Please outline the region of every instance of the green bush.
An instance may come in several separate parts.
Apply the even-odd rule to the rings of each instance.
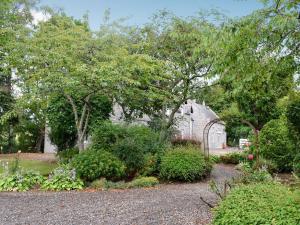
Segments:
[[[161,160],[160,171],[160,177],[165,180],[182,181],[186,181],[191,182],[197,180],[199,180],[204,177],[210,172],[211,168],[211,164],[205,160],[204,156],[199,150],[194,148],[189,148],[179,147],[174,149],[167,151],[163,156]]]
[[[300,154],[297,154],[295,158],[294,157],[293,166],[293,170],[296,175],[300,178]]]
[[[79,154],[79,149],[77,148],[68,148],[70,149],[66,149],[58,152],[57,155],[59,159],[59,162],[62,163],[69,163],[75,155]]]
[[[246,159],[247,155],[247,153],[241,152],[231,152],[233,153],[228,153],[224,155],[222,155],[220,156],[220,160],[222,163],[229,164],[239,164],[239,162],[244,161]]]
[[[22,173],[21,171],[17,171],[16,173],[8,175],[9,174],[3,175],[0,178],[0,191],[27,191],[36,186],[42,185],[44,181],[44,177],[37,173],[29,171],[27,172]]]
[[[249,164],[247,169],[247,164],[245,164],[242,170],[242,174],[236,178],[234,178],[233,183],[235,185],[245,184],[260,183],[265,183],[272,182],[274,181],[272,176],[271,175],[266,169],[263,169],[253,170]]]
[[[94,150],[87,150],[75,156],[70,164],[76,169],[76,171],[81,178],[87,181],[92,181],[98,178],[104,177],[108,179],[115,180],[122,178],[125,174],[125,170],[126,168],[124,164],[115,156],[111,153],[101,150],[96,151]]]
[[[221,161],[220,156],[214,155],[210,155],[209,158],[209,159],[213,165],[215,163],[220,163]]]
[[[152,154],[148,154],[146,155],[145,156],[145,162],[143,167],[139,172],[140,175],[145,177],[146,176],[150,176],[157,175],[159,173],[158,156],[157,154],[153,155]]]
[[[300,134],[300,95],[294,94],[296,95],[292,98],[287,107],[286,115],[288,120],[294,129],[295,128]]]
[[[110,122],[105,122],[99,124],[95,126],[93,130],[92,141],[93,143],[92,148],[97,149],[105,149],[111,152],[115,155],[125,163],[127,168],[127,174],[132,175],[144,168],[146,162],[146,157],[149,153],[153,155],[161,151],[165,147],[159,141],[159,133],[155,132],[149,128],[145,126],[137,125],[113,124]]]
[[[271,174],[278,172],[278,168],[276,163],[275,163],[271,160],[263,159],[265,158],[260,157],[259,160],[255,160],[253,163],[253,169],[257,170],[260,169],[265,169]]]
[[[178,138],[174,139],[173,138],[171,142],[173,146],[187,146],[191,145],[196,147],[201,148],[201,142],[196,140],[190,139],[189,139]]]
[[[232,190],[215,210],[213,222],[214,225],[238,225],[255,224],[268,225],[272,224],[281,225],[293,225],[300,224],[300,204],[299,199],[294,192],[290,191],[286,186],[280,184],[270,183],[265,184],[254,184],[245,186],[245,185],[239,187]]]
[[[155,177],[139,177],[141,178],[137,178],[132,181],[128,183],[127,187],[129,188],[146,187],[152,187],[158,185],[159,183],[158,179]]]
[[[61,166],[57,168],[49,175],[48,180],[45,181],[41,187],[42,189],[47,190],[53,190],[57,191],[66,190],[71,190],[82,189],[84,185],[84,183],[77,177],[75,169],[71,169],[68,165],[61,165]]]
[[[286,123],[286,119],[283,118],[275,120],[272,120],[265,125],[261,131],[259,136],[260,144],[260,150],[261,154],[265,159],[272,160],[277,166],[280,171],[290,171],[292,168],[293,160],[295,156],[297,151],[296,147],[294,143],[291,139],[289,134],[289,130]]]
[[[124,189],[133,188],[148,187],[152,187],[158,185],[159,183],[158,179],[155,177],[141,177],[135,179],[130,182],[125,183],[124,181],[115,182],[109,181],[104,178],[96,180],[91,183],[91,187],[97,189],[105,190],[112,189]]]

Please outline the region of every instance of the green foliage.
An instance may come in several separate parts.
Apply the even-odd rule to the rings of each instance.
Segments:
[[[293,99],[288,103],[286,114],[288,120],[292,126],[293,127],[300,133],[300,95],[298,92]]]
[[[224,155],[222,155],[220,156],[220,160],[222,163],[229,164],[238,164],[240,162],[245,160],[247,155],[247,153],[241,152],[231,152],[233,153],[228,153]]]
[[[240,165],[239,163],[239,167],[242,171],[242,174],[238,177],[234,179],[234,185],[246,184],[259,183],[266,183],[274,181],[271,175],[267,170],[266,168],[253,169],[251,165],[248,163],[241,163]]]
[[[273,120],[269,122],[264,126],[259,135],[261,155],[266,159],[271,160],[275,163],[280,171],[290,171],[292,168],[292,163],[297,151],[296,147],[293,141],[290,136],[290,131],[287,126],[286,120],[282,117],[281,119]]]
[[[221,161],[221,160],[220,156],[215,155],[211,155],[210,154],[209,159],[212,163],[213,164],[222,162]]]
[[[199,147],[197,148],[201,149],[201,142],[196,140],[191,139],[187,139],[177,138],[175,139],[174,139],[171,141],[172,145],[177,146],[190,146]]]
[[[101,150],[96,151],[94,150],[85,150],[85,151],[75,156],[71,162],[71,164],[76,170],[76,171],[81,178],[87,181],[92,181],[96,179],[101,177],[106,178],[112,180],[116,180],[124,177],[126,168],[124,164],[115,156],[111,153]]]
[[[150,154],[154,154],[162,151],[164,146],[159,142],[159,133],[153,131],[149,128],[145,126],[138,125],[134,126],[129,126],[117,124],[113,124],[110,122],[105,122],[98,125],[94,128],[92,142],[92,148],[97,149],[105,149],[111,152],[123,161],[126,165],[128,174],[133,174],[144,168],[146,163],[147,163],[146,156]]]
[[[210,163],[206,161],[203,154],[197,149],[190,147],[191,148],[181,147],[177,147],[179,148],[172,149],[166,152],[163,156],[161,160],[160,171],[160,176],[162,179],[174,181],[186,181],[190,182],[194,181],[199,180],[208,175],[212,167]]]
[[[37,186],[42,185],[45,179],[38,173],[30,171],[26,172],[23,172],[19,170],[12,174],[1,175],[0,178],[0,191],[27,191],[35,186]]]
[[[158,158],[159,158],[158,154],[153,155],[151,154],[146,154],[145,157],[145,162],[142,169],[139,172],[140,175],[143,176],[149,176],[158,175],[159,171],[159,162]]]
[[[59,151],[61,151],[65,149],[74,147],[76,140],[76,128],[73,119],[74,116],[72,110],[69,106],[69,104],[66,99],[62,96],[55,96],[51,98],[51,99],[46,111],[47,118],[48,122],[48,126],[51,128],[50,135],[50,139],[52,143],[56,145]]]
[[[285,186],[280,184],[270,183],[266,184],[255,184],[239,187],[233,190],[220,204],[215,210],[213,225],[223,225],[260,224],[293,225],[300,224],[300,216],[299,212],[300,210],[299,197]]]
[[[293,161],[293,170],[296,175],[300,178],[300,154],[298,153],[295,157]]]
[[[77,155],[78,153],[79,155],[79,149],[77,148],[69,148],[62,151],[60,151],[57,153],[58,159],[59,157],[59,162],[63,164],[68,163],[73,159],[73,157]]]
[[[149,187],[152,187],[158,185],[159,183],[158,179],[155,177],[140,177],[138,178],[137,178],[127,184],[127,187],[130,188]]]
[[[158,179],[155,177],[139,177],[141,178],[137,178],[129,182],[125,183],[124,181],[116,182],[109,181],[104,178],[96,180],[91,183],[91,187],[97,189],[107,190],[110,189],[120,189],[135,188],[148,187],[152,187],[158,185],[159,183]]]
[[[59,151],[62,151],[68,148],[72,148],[75,144],[77,139],[76,127],[74,121],[74,115],[70,104],[66,98],[62,95],[54,95],[51,99],[48,105],[46,113],[49,127],[51,128],[50,133],[50,138],[52,142],[57,146]],[[88,124],[90,126],[98,120],[102,120],[108,118],[111,111],[111,103],[105,96],[97,95],[90,100],[89,104],[91,108],[90,116]],[[82,109],[83,105],[80,100],[74,99],[80,111]],[[87,134],[89,131],[87,129]]]
[[[253,163],[252,168],[255,170],[261,169],[265,169],[271,174],[278,172],[278,168],[276,163],[275,163],[271,160],[263,159],[265,158],[260,157],[259,160],[255,160]]]
[[[61,165],[61,166],[57,168],[49,175],[48,180],[47,180],[42,184],[41,188],[45,190],[61,191],[64,190],[73,190],[82,189],[84,186],[84,182],[77,177],[75,169],[71,169],[68,165]]]

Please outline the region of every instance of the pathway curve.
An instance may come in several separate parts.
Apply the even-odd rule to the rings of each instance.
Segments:
[[[155,224],[159,225],[168,224],[172,225],[181,224],[208,224],[211,220],[211,209],[199,199],[201,195],[207,201],[211,203],[216,203],[218,198],[209,190],[208,181],[190,184],[174,184],[162,185],[156,188],[123,190],[117,190],[93,192],[36,192],[14,193],[0,193],[0,224],[7,225],[14,225],[18,224],[27,225],[83,225],[93,224],[114,225],[150,225]],[[214,179],[220,182],[225,179],[235,176],[236,172],[232,166],[224,165],[219,164],[215,166],[210,179]]]

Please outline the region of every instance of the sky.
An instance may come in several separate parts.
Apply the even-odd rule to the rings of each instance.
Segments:
[[[262,8],[262,3],[256,0],[40,0],[40,4],[49,6],[56,9],[62,9],[70,16],[77,18],[81,18],[87,11],[89,14],[90,25],[93,30],[98,29],[104,16],[104,11],[109,8],[111,12],[111,20],[128,17],[130,18],[125,21],[129,25],[140,25],[149,22],[149,18],[156,12],[159,10],[166,9],[171,11],[177,15],[183,17],[196,15],[197,12],[201,10],[218,9],[230,17],[240,17],[248,14],[257,9]]]

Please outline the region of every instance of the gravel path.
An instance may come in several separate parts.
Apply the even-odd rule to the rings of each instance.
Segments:
[[[211,220],[211,209],[199,199],[201,195],[207,201],[211,203],[216,203],[217,199],[215,195],[209,191],[207,181],[190,184],[176,184],[162,185],[156,188],[124,190],[117,190],[94,192],[36,192],[14,193],[0,193],[0,224],[7,225],[27,224],[34,225],[77,225],[100,224],[111,225],[130,224],[134,225],[151,224],[157,224],[161,225],[166,224],[174,225],[179,224],[208,224]],[[232,166],[222,165],[216,165],[212,173],[211,178],[220,182],[226,178],[233,177],[236,173]]]

